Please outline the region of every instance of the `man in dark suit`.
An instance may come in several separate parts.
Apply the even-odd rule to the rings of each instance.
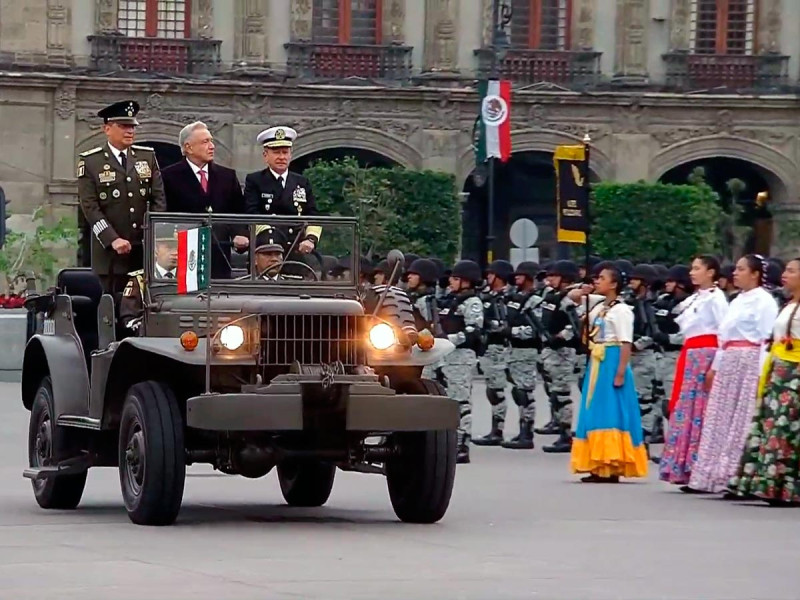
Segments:
[[[213,163],[215,149],[213,138],[206,125],[201,122],[195,122],[183,128],[178,138],[185,159],[162,170],[168,212],[238,214],[245,212],[241,187],[234,170]],[[231,248],[242,251],[248,247],[247,228],[222,225],[214,227],[212,245],[211,278],[226,279],[231,277]]]
[[[288,127],[273,127],[261,132],[256,139],[262,145],[266,169],[247,175],[244,193],[245,209],[248,214],[261,215],[283,215],[310,216],[319,215],[309,181],[301,175],[288,171],[292,155],[292,145],[297,136],[296,130]],[[307,225],[297,248],[302,254],[308,254],[314,251],[322,233],[322,227]],[[299,232],[290,226],[287,231],[290,244]]]

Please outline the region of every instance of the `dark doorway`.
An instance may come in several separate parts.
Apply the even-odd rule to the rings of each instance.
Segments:
[[[160,168],[162,169],[175,163],[179,162],[182,158],[181,150],[178,145],[164,142],[156,142],[144,141],[139,143],[141,145],[151,147],[155,150],[156,157]]]
[[[291,166],[291,170],[296,172],[301,173],[314,162],[321,160],[327,161],[338,160],[342,160],[346,158],[354,158],[361,167],[385,167],[389,168],[399,166],[396,162],[374,151],[351,148],[331,148],[307,154],[293,160]]]
[[[757,202],[758,193],[768,192],[770,196],[775,196],[769,182],[770,175],[762,168],[750,162],[735,158],[715,157],[687,162],[672,169],[661,177],[660,182],[674,184],[686,184],[691,182],[692,174],[698,167],[702,168],[706,183],[719,195],[721,208],[733,218],[727,232],[721,231],[723,238],[723,249],[727,259],[732,260],[739,254],[751,252],[769,253],[772,235],[772,225],[768,202],[762,205]],[[732,180],[739,180],[738,184],[731,184]]]

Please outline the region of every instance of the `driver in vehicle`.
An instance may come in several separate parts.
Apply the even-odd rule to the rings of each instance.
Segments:
[[[255,253],[254,259],[257,278],[269,281],[292,279],[303,280],[303,276],[287,272],[279,267],[284,261],[284,248],[281,242],[282,236],[280,230],[267,226],[262,226],[256,236]]]

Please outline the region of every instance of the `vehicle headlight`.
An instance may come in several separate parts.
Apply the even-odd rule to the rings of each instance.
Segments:
[[[245,334],[242,328],[237,325],[227,325],[219,332],[219,341],[222,346],[228,350],[233,351],[237,350],[244,344],[245,338]]]
[[[371,328],[369,332],[369,341],[374,348],[378,350],[387,350],[397,343],[397,339],[393,328],[389,325],[385,323],[378,323]]]

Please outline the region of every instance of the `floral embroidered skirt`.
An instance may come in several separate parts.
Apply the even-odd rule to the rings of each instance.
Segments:
[[[571,470],[577,473],[590,473],[602,477],[618,476],[627,477],[646,477],[648,468],[647,454],[643,441],[640,411],[632,373],[629,366],[626,370],[624,382],[621,387],[614,387],[614,379],[618,368],[621,352],[619,346],[606,346],[603,360],[592,359],[587,375],[584,379],[581,404],[571,452]]]
[[[737,472],[755,409],[759,377],[759,347],[731,347],[724,352],[718,368],[706,407],[697,461],[692,471],[689,486],[694,489],[714,493],[725,491],[731,479]]]
[[[767,380],[767,386],[763,399],[752,422],[747,442],[738,472],[730,482],[730,490],[740,495],[754,495],[762,499],[786,502],[800,502],[800,413],[800,364],[773,358],[771,371]]]
[[[687,484],[697,458],[703,425],[703,421],[708,395],[704,388],[706,374],[710,368],[717,350],[716,347],[690,348],[686,353],[685,365],[679,393],[675,407],[669,418],[669,432],[660,462],[659,473],[661,480],[680,485]]]

